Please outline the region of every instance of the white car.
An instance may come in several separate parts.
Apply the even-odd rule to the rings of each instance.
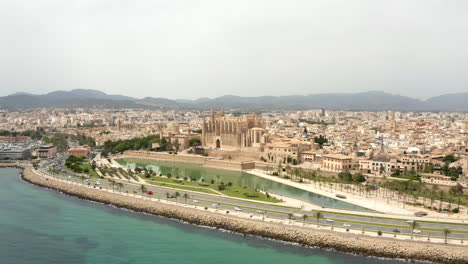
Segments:
[[[408,220],[407,222],[406,220],[406,223],[411,224],[415,221],[412,220]]]
[[[96,185],[100,185],[100,181],[96,181],[95,185],[96,183]]]
[[[351,227],[351,225],[349,224],[345,224],[347,223],[343,224],[343,227]]]
[[[422,233],[421,232],[421,230],[415,229],[414,228],[413,233],[418,234]]]
[[[239,207],[234,207],[234,210],[238,211],[242,211],[243,210]]]
[[[327,222],[331,223],[335,221],[331,219],[326,219],[326,223]]]
[[[196,200],[193,200],[193,203],[198,203],[200,201]]]

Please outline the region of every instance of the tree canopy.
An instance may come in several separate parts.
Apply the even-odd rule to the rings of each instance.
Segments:
[[[152,148],[152,144],[158,142],[162,144],[164,140],[160,140],[160,135],[152,135],[145,137],[139,137],[131,139],[125,140],[111,141],[109,140],[104,143],[103,147],[102,156],[106,156],[110,153],[114,154],[123,152],[127,150],[131,150],[150,149]]]
[[[328,143],[328,139],[324,136],[323,135],[319,135],[317,138],[317,135],[314,139],[314,142],[318,144],[319,144],[320,148],[322,148],[325,143]]]

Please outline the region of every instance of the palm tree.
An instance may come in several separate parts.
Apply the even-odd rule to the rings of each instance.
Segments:
[[[319,211],[317,211],[315,215],[316,220],[317,224],[317,227],[319,227],[319,221],[322,217],[323,219],[322,213]]]
[[[409,224],[411,228],[411,239],[413,239],[414,231],[419,225],[416,221],[412,221],[410,222],[409,223]]]
[[[169,192],[166,192],[166,200],[168,201],[170,195]]]
[[[451,232],[449,229],[445,228],[443,229],[444,237],[445,244],[447,244],[447,238],[448,234],[452,233]]]
[[[122,189],[124,186],[124,184],[120,182],[116,183],[118,184],[118,187],[121,192],[122,190]]]
[[[278,165],[278,176],[280,176],[282,170],[282,166],[281,161]]]
[[[303,218],[302,216],[304,222],[303,225],[305,225],[306,220],[308,217],[308,215],[307,214],[303,214]]]
[[[291,221],[293,217],[293,213],[288,213],[289,224],[290,222],[291,224]]]
[[[186,193],[184,193],[183,197],[185,201],[185,206],[187,202],[187,200],[189,197],[190,196]]]
[[[449,213],[451,211],[451,207],[453,198],[453,196],[450,192],[449,194],[449,198],[448,196],[449,200],[449,204],[448,205]]]
[[[178,199],[176,198],[180,197],[180,193],[179,192],[175,192],[176,204],[178,201]]]
[[[84,183],[84,181],[86,177],[83,175],[80,176],[82,183],[83,185]]]
[[[109,181],[112,185],[112,189],[114,192],[114,186],[115,188],[116,181],[112,179],[109,180]]]
[[[431,189],[430,196],[430,206],[432,210],[433,207],[433,203],[435,199],[436,193],[435,189],[433,189],[432,191]]]
[[[442,189],[439,194],[440,194],[440,200],[439,207],[439,211],[442,211],[442,204],[444,196],[444,192]]]
[[[143,195],[147,190],[146,186],[145,185],[141,185],[140,187],[142,194],[142,198],[143,196]]]

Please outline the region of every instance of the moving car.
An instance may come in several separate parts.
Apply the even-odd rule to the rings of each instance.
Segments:
[[[242,209],[241,208],[236,206],[235,208],[234,206],[234,210],[238,211],[242,211]]]

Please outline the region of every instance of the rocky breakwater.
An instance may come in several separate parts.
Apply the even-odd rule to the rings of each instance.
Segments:
[[[468,247],[460,246],[396,240],[331,232],[288,226],[218,214],[191,208],[182,207],[146,200],[140,198],[113,193],[63,182],[50,178],[45,178],[35,173],[30,166],[21,166],[24,170],[22,175],[24,180],[40,186],[51,188],[81,198],[113,205],[119,207],[179,220],[198,225],[208,226],[245,234],[300,244],[306,246],[317,247],[370,256],[429,261],[449,264],[468,263]]]

